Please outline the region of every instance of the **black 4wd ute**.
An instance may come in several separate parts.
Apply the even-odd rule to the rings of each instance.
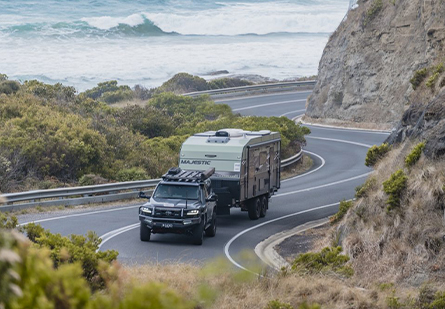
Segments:
[[[214,173],[214,168],[204,172],[196,171],[186,171],[179,168],[171,168],[167,173],[162,176],[162,180],[157,185],[151,197],[146,196],[142,191],[139,195],[140,197],[149,199],[150,200],[139,208],[140,232],[140,237],[141,241],[149,241],[152,233],[175,233],[192,235],[194,244],[201,245],[203,241],[203,234],[205,231],[206,236],[213,237],[216,233],[216,206],[217,196],[212,192],[210,176]]]

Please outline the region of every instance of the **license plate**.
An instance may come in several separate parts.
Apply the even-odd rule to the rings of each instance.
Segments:
[[[161,227],[166,228],[173,228],[173,224],[171,223],[165,223],[161,225],[163,226]]]

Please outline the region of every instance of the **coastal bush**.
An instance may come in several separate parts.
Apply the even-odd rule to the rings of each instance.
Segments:
[[[370,148],[368,150],[365,160],[365,165],[369,167],[373,166],[388,153],[391,148],[390,144],[384,143],[379,146],[375,145],[374,145]]]
[[[51,85],[35,80],[31,80],[29,81],[25,81],[22,87],[23,91],[30,93],[43,100],[61,103],[73,103],[76,98],[76,89],[71,86],[64,86],[60,83],[56,83],[55,85]]]
[[[374,19],[381,10],[383,7],[383,0],[374,0],[371,5],[366,12],[364,24],[365,26]]]
[[[340,221],[345,216],[348,211],[353,205],[353,201],[350,201],[342,200],[340,203],[338,212],[334,215],[330,217],[330,223],[333,224],[334,224]]]
[[[245,80],[242,80],[238,78],[217,78],[219,79],[214,79],[209,81],[208,84],[209,89],[222,89],[226,88],[237,87],[253,85],[253,83]]]
[[[111,91],[103,93],[99,100],[100,100],[108,104],[112,104],[118,102],[128,100],[130,100],[134,98],[134,94],[132,90],[127,86],[120,86],[123,88],[116,91]]]
[[[131,168],[125,169],[119,171],[116,176],[116,180],[120,181],[121,182],[132,181],[141,180],[145,180],[149,178],[145,170],[141,168],[135,167]]]
[[[387,202],[387,210],[390,211],[396,207],[400,206],[401,197],[403,193],[407,186],[407,181],[408,179],[403,170],[398,170],[390,176],[390,178],[383,183],[383,189],[386,194],[389,195]]]
[[[0,148],[7,149],[9,154],[16,152],[26,158],[28,167],[32,167],[42,179],[46,176],[54,176],[60,179],[74,179],[86,173],[101,171],[105,160],[106,141],[99,133],[90,127],[90,122],[74,114],[68,114],[62,113],[48,106],[33,105],[22,109],[22,117],[8,120],[0,130]]]
[[[109,182],[104,178],[98,175],[91,174],[87,174],[80,177],[79,181],[79,185],[81,186],[85,186],[103,184]]]
[[[133,99],[135,94],[128,85],[124,85],[118,86],[118,82],[116,80],[113,80],[100,83],[95,87],[91,89],[87,90],[79,95],[80,100],[84,100],[87,98],[104,102],[108,104],[114,103],[125,100],[129,100]]]
[[[8,80],[8,76],[5,74],[0,73],[0,82],[3,81]]]
[[[19,83],[16,81],[4,80],[6,81],[0,81],[0,94],[2,94],[3,93],[8,95],[16,93],[20,88],[20,83]]]
[[[425,143],[424,142],[418,143],[405,158],[405,165],[407,168],[411,167],[416,164],[419,159],[420,159],[422,152],[425,147]]]
[[[301,254],[293,261],[291,266],[292,270],[298,272],[308,274],[317,274],[321,273],[325,274],[333,272],[349,277],[353,275],[353,270],[351,267],[344,265],[349,261],[349,257],[341,254],[342,249],[339,245],[338,247],[327,247],[323,248],[320,252],[310,252]]]
[[[165,92],[171,92],[175,94],[180,94],[199,91],[209,90],[209,86],[205,79],[186,73],[178,73],[172,77],[172,78],[165,82],[159,87],[154,90],[155,94],[159,94]]]
[[[0,230],[3,229],[13,229],[17,227],[18,225],[18,221],[17,217],[13,216],[8,216],[6,215],[2,212],[0,212]]]
[[[426,86],[432,89],[436,88],[435,87],[435,85],[438,79],[440,74],[439,73],[435,73],[427,79]]]
[[[0,308],[13,309],[26,309],[30,308],[39,309],[55,308],[62,309],[82,309],[86,308],[97,309],[165,309],[169,308],[186,309],[197,308],[195,302],[185,299],[164,284],[152,282],[141,285],[135,282],[125,283],[117,277],[116,266],[109,267],[100,266],[100,273],[106,280],[106,288],[93,293],[82,275],[83,271],[80,263],[65,264],[55,267],[53,260],[48,249],[40,249],[30,245],[20,234],[13,232],[0,231],[0,281]]]
[[[358,198],[366,197],[370,191],[376,188],[377,183],[377,179],[374,177],[369,177],[365,182],[365,183],[355,188],[356,194],[355,192],[355,197]]]
[[[61,236],[60,234],[54,234],[37,224],[31,223],[23,227],[23,231],[25,231],[29,239],[39,248],[45,248],[49,250],[51,259],[55,268],[57,268],[67,263],[79,263],[82,268],[82,272],[83,276],[87,281],[92,289],[95,290],[104,287],[104,278],[101,277],[99,271],[99,264],[103,262],[109,264],[117,258],[118,254],[116,250],[98,251],[101,240],[95,232],[89,231],[85,236],[72,234],[68,237]]]
[[[162,108],[158,108],[151,105],[140,106],[138,105],[132,105],[120,109],[116,109],[113,114],[118,124],[127,128],[128,128],[135,133],[137,132],[149,138],[158,137],[156,136],[167,137],[173,135],[175,131],[178,121],[172,116],[168,115],[166,111]]]
[[[286,303],[282,302],[277,299],[276,299],[268,302],[267,307],[266,305],[265,309],[293,309],[294,307],[288,303]]]
[[[426,68],[425,68],[415,71],[414,76],[410,79],[410,83],[411,83],[414,90],[416,90],[420,85],[426,77],[428,73],[428,69]]]

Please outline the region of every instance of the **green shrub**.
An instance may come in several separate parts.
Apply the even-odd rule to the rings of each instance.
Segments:
[[[416,164],[420,158],[423,150],[425,147],[425,143],[423,142],[419,143],[418,143],[413,149],[405,158],[405,166],[409,168]]]
[[[440,74],[436,72],[436,73],[433,74],[433,75],[429,77],[426,83],[426,86],[432,89],[434,89],[436,83],[438,79]]]
[[[387,210],[390,211],[396,207],[399,207],[402,194],[406,188],[408,179],[403,170],[399,170],[392,174],[390,178],[383,183],[383,189],[386,194],[389,195],[387,202],[388,205]]]
[[[353,275],[353,270],[351,267],[344,265],[349,261],[349,257],[341,254],[342,249],[339,245],[338,247],[327,247],[321,250],[321,252],[315,253],[310,252],[301,254],[293,261],[291,266],[292,270],[308,274],[326,273],[333,272],[349,277]]]
[[[50,250],[50,255],[55,268],[67,263],[80,263],[83,271],[83,275],[90,285],[93,290],[104,287],[104,281],[99,272],[99,265],[101,262],[110,263],[117,259],[118,253],[113,250],[101,251],[95,252],[98,250],[101,240],[95,232],[89,231],[86,236],[72,234],[68,237],[61,236],[60,234],[53,234],[48,230],[43,229],[40,225],[30,223],[22,228],[27,234],[28,238],[39,248],[46,248]]]
[[[90,174],[85,174],[87,175],[83,175],[79,180],[79,185],[82,186],[88,186],[93,185],[104,184],[108,182],[106,179],[98,175]]]
[[[51,85],[35,80],[31,80],[29,81],[25,81],[22,87],[26,92],[31,93],[36,96],[47,101],[62,102],[66,102],[71,103],[75,101],[76,95],[76,89],[71,86],[64,86],[60,83],[56,83],[55,85]]]
[[[365,182],[365,183],[355,188],[356,194],[355,192],[355,197],[358,198],[366,197],[370,191],[376,188],[377,182],[377,181],[375,177],[369,177]]]
[[[20,83],[19,83],[16,81],[4,80],[6,81],[0,81],[0,94],[3,93],[8,95],[16,93],[20,88]]]
[[[383,0],[374,0],[370,7],[366,12],[366,14],[364,24],[365,26],[374,19],[381,10],[383,7]]]
[[[0,308],[13,309],[46,309],[50,308],[65,309],[143,309],[187,309],[198,308],[196,304],[179,296],[176,292],[170,289],[166,285],[159,283],[150,283],[142,285],[136,283],[128,283],[124,285],[121,279],[117,278],[115,269],[101,265],[101,274],[107,278],[107,287],[93,294],[82,276],[83,271],[80,263],[64,264],[54,268],[54,262],[50,255],[50,251],[46,249],[39,249],[28,244],[20,234],[14,232],[10,233],[0,230],[0,282]]]
[[[18,221],[16,217],[14,216],[10,216],[10,217],[6,215],[2,212],[0,212],[0,229],[13,229],[17,227],[18,225]]]
[[[379,146],[375,145],[368,149],[368,150],[365,161],[365,165],[369,167],[371,167],[375,165],[378,161],[384,157],[386,153],[390,151],[391,147],[388,143],[384,143]]]
[[[176,94],[180,94],[199,91],[209,90],[209,87],[205,79],[185,73],[179,73],[174,75],[171,79],[163,83],[160,87],[156,88],[154,92],[158,94],[165,92],[171,92]]]
[[[251,82],[247,81],[236,78],[221,78],[217,79],[209,80],[208,85],[210,89],[219,89],[235,87],[248,86],[254,84]]]
[[[315,303],[315,304],[310,305],[305,302],[304,302],[297,308],[300,309],[321,309],[321,306]]]
[[[8,76],[5,74],[1,74],[0,72],[0,82],[3,81],[8,80]]]
[[[339,211],[334,215],[331,217],[330,218],[330,223],[333,224],[339,222],[353,205],[353,201],[350,201],[342,200],[340,203],[339,207]]]
[[[111,104],[122,101],[130,100],[134,98],[134,94],[132,90],[127,86],[124,86],[127,88],[116,90],[118,91],[112,91],[104,93],[100,98],[100,100],[108,104]]]
[[[266,305],[265,309],[293,309],[293,305],[292,307],[289,303],[286,303],[282,302],[277,299],[276,299],[268,302],[267,307]]]
[[[428,69],[426,68],[425,68],[415,71],[414,76],[410,79],[410,83],[411,83],[414,90],[416,90],[419,85],[420,87],[420,85],[426,77],[428,73]]]
[[[149,178],[145,170],[142,168],[132,167],[134,168],[124,169],[119,171],[116,176],[116,179],[121,182],[132,181],[141,180],[145,180]]]
[[[431,309],[445,309],[445,292],[437,292],[434,299],[431,303],[428,308]]]

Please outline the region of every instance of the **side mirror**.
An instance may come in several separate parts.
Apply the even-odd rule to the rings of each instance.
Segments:
[[[138,195],[139,198],[143,198],[150,199],[151,197],[152,196],[148,196],[142,191],[140,191]]]
[[[209,196],[206,200],[208,202],[216,202],[217,200],[217,196],[213,194]]]

